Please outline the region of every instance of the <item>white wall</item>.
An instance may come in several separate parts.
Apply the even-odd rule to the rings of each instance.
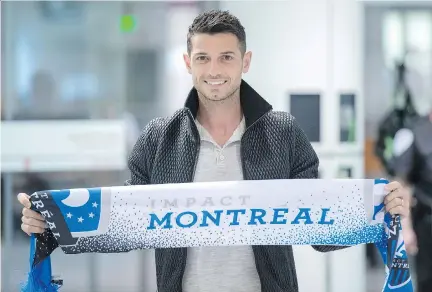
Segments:
[[[161,80],[161,87],[163,91],[161,102],[162,102],[161,108],[163,108],[164,114],[169,115],[173,114],[178,109],[183,107],[186,99],[187,95],[193,86],[192,77],[187,71],[183,58],[183,54],[187,52],[186,38],[189,25],[193,22],[194,18],[200,13],[200,7],[180,6],[167,7],[166,14],[167,24],[167,33],[165,41],[165,52],[166,56],[164,61],[164,76]]]
[[[133,2],[127,6],[124,2],[79,2],[83,7],[82,13],[80,17],[68,19],[50,20],[42,16],[39,6],[41,2],[8,2],[4,7],[4,34],[6,46],[3,58],[6,62],[6,68],[4,85],[7,111],[13,112],[18,105],[18,97],[27,93],[31,77],[37,70],[45,70],[54,75],[59,89],[60,84],[74,75],[88,74],[95,77],[95,98],[100,98],[112,103],[118,108],[122,106],[126,98],[126,50],[156,48],[163,47],[165,35],[165,13],[164,6],[156,2]],[[119,25],[121,15],[128,13],[133,14],[138,19],[137,30],[131,34],[122,33]],[[95,112],[99,111],[101,103],[95,105],[88,103]]]
[[[362,3],[352,0],[319,0],[314,1],[292,0],[288,1],[275,1],[270,4],[263,1],[246,2],[238,1],[221,1],[221,8],[228,10],[239,18],[246,30],[248,49],[253,52],[251,68],[244,78],[278,110],[288,111],[288,92],[322,92],[321,108],[322,141],[314,145],[321,159],[321,167],[324,172],[324,177],[333,178],[337,176],[338,169],[341,164],[347,164],[353,168],[354,177],[363,177],[363,130],[364,108],[362,88],[362,20],[363,14]],[[295,253],[300,291],[329,292],[364,292],[366,288],[364,245],[327,254],[316,253],[310,246],[295,247]],[[339,93],[348,91],[357,94],[357,142],[352,145],[340,145],[339,140]]]

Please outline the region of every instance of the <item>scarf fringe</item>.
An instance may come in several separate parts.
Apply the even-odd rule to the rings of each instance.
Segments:
[[[23,283],[21,286],[20,292],[58,292],[60,288],[62,285],[51,282],[49,283],[51,284],[47,285],[38,279],[38,276],[33,274],[33,272],[30,272],[28,278],[27,282]]]
[[[41,262],[34,266],[33,262],[35,257],[36,245],[36,238],[32,233],[30,240],[30,271],[26,282],[21,284],[20,292],[58,292],[62,284],[62,280],[52,280],[51,271],[51,261],[49,256],[47,257]]]

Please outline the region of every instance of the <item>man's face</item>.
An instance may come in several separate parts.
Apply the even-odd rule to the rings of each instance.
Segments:
[[[239,46],[239,41],[235,35],[226,33],[218,34],[196,34],[191,38],[192,48],[190,55],[185,54],[184,59],[189,73],[192,75],[194,86],[201,95],[208,100],[213,101],[223,101],[233,96],[238,90],[240,86],[242,77],[242,73],[247,73],[250,65],[251,57],[251,52],[245,53],[243,57]]]

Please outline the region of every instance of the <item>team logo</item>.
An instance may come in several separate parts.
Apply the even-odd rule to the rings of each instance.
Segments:
[[[83,189],[70,189],[54,191],[51,192],[51,196],[58,208],[63,218],[65,224],[72,238],[87,237],[99,235],[107,233],[110,216],[111,202],[111,193],[109,188],[93,188]]]

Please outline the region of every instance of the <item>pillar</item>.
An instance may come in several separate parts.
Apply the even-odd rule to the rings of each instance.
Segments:
[[[183,107],[188,93],[193,85],[191,75],[187,72],[182,55],[187,51],[187,44],[186,46],[188,28],[192,21],[200,12],[199,7],[192,2],[182,3],[172,3],[166,2],[166,13],[165,18],[167,31],[166,36],[165,55],[163,69],[164,78],[162,78],[160,88],[162,88],[162,97],[161,102],[163,103],[160,108],[163,110],[163,115],[170,115],[179,108]]]
[[[362,31],[363,5],[360,1],[348,0],[292,0],[290,1],[274,1],[270,4],[263,1],[221,1],[221,9],[228,10],[239,18],[246,30],[248,50],[252,50],[252,61],[250,70],[243,78],[278,110],[290,111],[299,121],[303,128],[308,128],[307,122],[314,118],[311,114],[317,115],[315,126],[319,127],[319,139],[315,139],[313,129],[308,134],[321,161],[320,170],[323,178],[336,178],[342,175],[357,178],[363,178],[363,126],[364,118],[362,90],[362,57]],[[294,248],[300,291],[331,292],[365,292],[366,278],[365,245],[325,254],[317,252],[308,246],[298,246]],[[294,106],[292,94],[301,95],[316,94],[320,95],[316,113],[309,112],[313,106],[313,98],[296,99],[299,104]],[[349,104],[355,99],[354,108]],[[341,98],[346,105],[341,107]],[[340,123],[344,125],[342,131]]]

